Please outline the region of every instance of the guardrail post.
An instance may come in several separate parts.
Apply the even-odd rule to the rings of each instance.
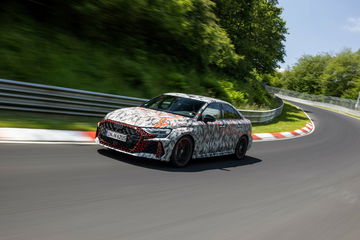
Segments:
[[[356,104],[355,105],[355,109],[358,109],[359,108],[360,98],[360,91],[359,93]]]

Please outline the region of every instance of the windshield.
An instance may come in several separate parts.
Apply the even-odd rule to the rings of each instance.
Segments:
[[[142,107],[143,107],[155,110],[167,112],[171,113],[188,117],[194,117],[196,114],[205,103],[205,102],[200,101],[192,99],[174,96],[168,95],[161,95],[143,104]]]

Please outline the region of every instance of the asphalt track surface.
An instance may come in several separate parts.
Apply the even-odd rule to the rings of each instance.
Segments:
[[[360,239],[360,120],[325,110],[299,104],[308,112],[316,125],[316,131],[308,136],[284,141],[264,142],[255,143],[244,161],[237,161],[230,157],[214,158],[194,161],[192,165],[183,169],[173,169],[159,162],[117,154],[94,145],[64,145],[0,144],[0,239],[48,240],[93,239],[154,239],[158,240],[189,239],[230,239],[239,240],[250,239],[303,240]]]

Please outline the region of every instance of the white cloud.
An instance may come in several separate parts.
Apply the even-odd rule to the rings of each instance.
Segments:
[[[345,26],[346,29],[352,32],[360,32],[360,17],[356,18],[355,18],[352,17],[347,19],[349,24]]]
[[[286,70],[282,68],[276,68],[275,70],[278,72],[284,72]]]

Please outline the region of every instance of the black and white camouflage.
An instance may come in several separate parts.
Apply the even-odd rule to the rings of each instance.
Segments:
[[[177,141],[183,136],[188,135],[193,139],[194,145],[193,158],[199,158],[226,155],[235,153],[236,146],[240,137],[245,135],[248,139],[248,150],[251,146],[252,142],[250,121],[246,119],[239,114],[241,117],[234,119],[217,119],[213,122],[205,122],[201,120],[201,114],[207,107],[210,103],[230,104],[224,101],[207,97],[195,95],[179,93],[167,93],[167,95],[193,99],[201,101],[205,103],[194,117],[192,118],[165,112],[142,107],[134,107],[118,109],[106,115],[103,121],[99,123],[96,140],[96,142],[105,147],[136,156],[161,160],[164,161],[169,161],[174,147]],[[101,126],[106,126],[106,122],[113,124],[118,124],[134,129],[129,132],[135,131],[142,138],[135,144],[143,146],[134,146],[131,150],[117,146],[116,143],[108,143],[101,135]],[[169,129],[170,133],[166,137],[160,138],[145,132],[142,128],[148,128]],[[151,144],[160,147],[152,152],[147,150]]]

